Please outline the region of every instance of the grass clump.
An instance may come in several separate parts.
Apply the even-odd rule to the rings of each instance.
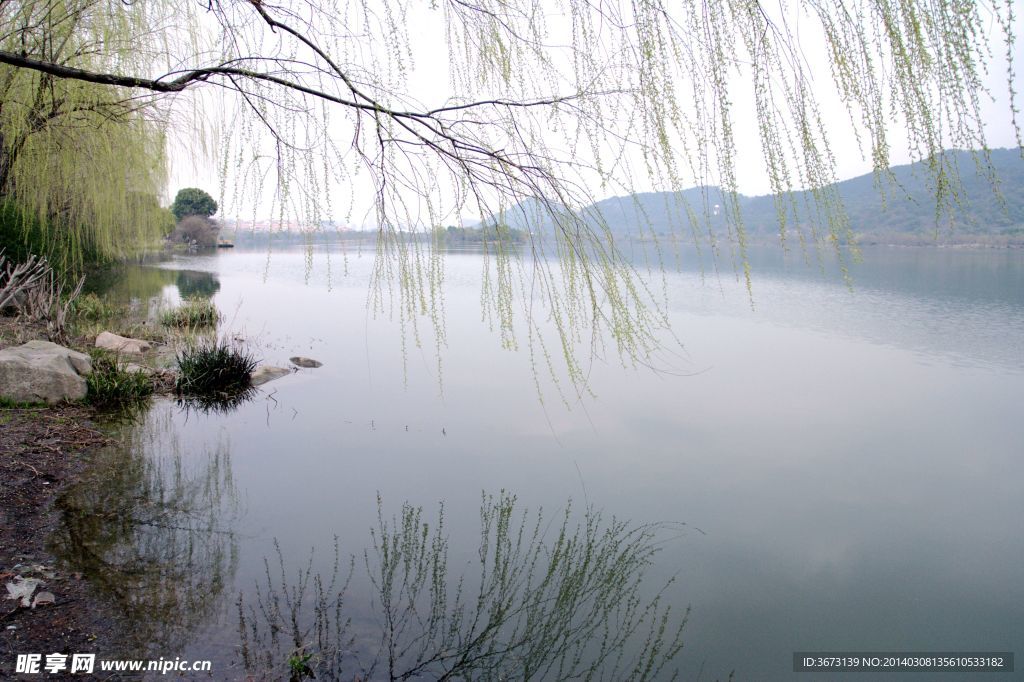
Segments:
[[[180,306],[164,313],[161,318],[161,323],[165,326],[186,329],[213,327],[218,323],[220,316],[215,305],[209,300],[197,297],[188,299]]]
[[[251,375],[258,363],[257,359],[250,354],[222,340],[218,340],[199,345],[187,347],[177,355],[179,374],[176,384],[176,390],[180,395],[191,396],[226,397],[243,392],[251,387]]]
[[[88,390],[86,399],[92,404],[103,407],[121,407],[142,402],[148,399],[154,392],[153,384],[149,376],[143,371],[133,371],[127,368],[127,364],[118,355],[105,350],[95,349],[92,353],[92,371],[86,378]]]
[[[122,307],[105,301],[100,297],[94,293],[90,293],[78,297],[74,302],[73,310],[76,320],[95,321],[103,321],[123,315],[125,311]]]

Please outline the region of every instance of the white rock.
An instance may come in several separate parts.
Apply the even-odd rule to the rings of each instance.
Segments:
[[[321,367],[323,363],[316,360],[300,356],[290,357],[290,362],[299,367],[308,368],[316,368]]]
[[[0,396],[18,402],[45,402],[52,404],[64,401],[82,400],[86,395],[87,385],[84,376],[92,372],[91,359],[86,355],[47,341],[35,340],[19,346],[0,350]]]
[[[108,331],[104,331],[97,336],[95,343],[96,348],[102,348],[124,353],[141,353],[150,350],[151,344],[146,341],[119,336]]]
[[[36,588],[41,582],[39,579],[31,578],[24,578],[21,576],[16,576],[13,582],[6,583],[6,587],[8,592],[7,599],[18,599],[23,607],[29,607],[31,603],[31,597]]]

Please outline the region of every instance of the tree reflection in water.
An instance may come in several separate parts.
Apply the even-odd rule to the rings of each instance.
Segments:
[[[118,611],[127,618],[127,634],[133,641],[126,643],[126,650],[159,652],[180,651],[198,626],[216,609],[225,586],[231,583],[237,565],[237,544],[230,527],[238,511],[237,493],[232,478],[228,443],[221,442],[209,452],[184,455],[168,411],[163,418],[152,416],[140,424],[123,428],[114,445],[98,453],[86,477],[58,499],[63,524],[50,540],[55,555],[73,570],[82,572],[91,584],[113,599]]]
[[[196,297],[211,299],[220,289],[221,285],[216,273],[190,270],[175,270],[140,264],[126,264],[100,271],[91,275],[85,285],[84,292],[100,294],[106,301],[119,305],[139,307],[144,314],[151,309],[161,307],[166,287],[175,287],[181,299]]]
[[[182,299],[197,297],[209,299],[220,290],[220,283],[213,273],[200,271],[177,270],[175,283]]]
[[[443,508],[433,524],[426,523],[421,509],[404,504],[398,517],[386,520],[378,500],[378,523],[360,560],[352,557],[345,572],[336,546],[334,572],[326,577],[313,572],[312,560],[296,573],[291,573],[282,554],[266,563],[266,577],[249,598],[239,595],[239,624],[243,661],[250,674],[273,679],[387,680],[424,679],[641,680],[674,678],[673,660],[681,650],[686,613],[676,613],[665,602],[665,589],[651,591],[644,580],[666,532],[679,532],[679,524],[630,525],[589,510],[577,522],[568,510],[560,519],[518,511],[514,497],[504,494],[482,498],[480,539],[473,576],[455,575],[449,570]],[[353,624],[344,598],[354,572],[365,569],[371,587],[372,628]]]

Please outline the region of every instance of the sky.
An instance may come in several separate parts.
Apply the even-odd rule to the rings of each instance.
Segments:
[[[405,61],[409,68],[404,80],[406,99],[430,107],[446,104],[453,95],[450,58],[460,59],[460,48],[447,49],[445,38],[445,26],[440,12],[412,8],[403,22],[408,35],[398,37],[400,42],[408,41],[409,55]],[[810,69],[814,91],[830,133],[829,138],[835,158],[835,175],[841,180],[870,172],[871,164],[856,144],[847,109],[836,92],[823,58],[821,34],[806,28],[797,12],[789,19]],[[750,85],[738,82],[733,89],[737,148],[737,178],[740,191],[749,195],[766,194],[770,190],[760,146]],[[994,99],[981,101],[989,145],[994,148],[1016,146],[1007,98],[1006,66],[996,24],[992,21],[989,37],[993,54],[984,80]],[[172,196],[180,187],[195,186],[220,190],[217,169],[218,160],[211,154],[197,153],[198,146],[185,138],[177,138],[171,144],[172,172],[169,188]],[[904,131],[894,124],[889,131],[892,146],[891,159],[894,165],[910,162]],[[238,216],[268,215],[269,208],[252,204],[260,198],[228,201]],[[373,190],[367,178],[353,178],[353,187],[345,188],[344,194],[352,198],[354,206]],[[549,13],[546,17],[552,35],[557,36],[564,18],[551,3],[541,4]],[[373,217],[367,217],[363,207],[352,211],[352,222],[372,228]],[[361,53],[361,46],[346,55],[349,60],[373,63],[374,56]],[[230,102],[218,105],[215,97],[205,102],[212,112],[230,110]],[[1024,66],[1024,44],[1018,43],[1014,57],[1017,70]],[[640,192],[656,188],[637,174],[634,188]],[[544,141],[555,148],[564,147],[556,132]],[[611,189],[595,192],[596,198],[622,193]],[[1017,35],[1024,35],[1024,20],[1018,19]],[[356,35],[351,42],[359,47],[363,41]],[[716,184],[717,177],[705,178],[706,184]],[[343,142],[349,133],[343,132],[339,136]],[[634,165],[641,165],[640,159],[632,159]],[[475,216],[463,214],[471,221]]]

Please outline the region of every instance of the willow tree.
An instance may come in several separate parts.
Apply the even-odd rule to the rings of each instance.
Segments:
[[[160,236],[174,223],[159,201],[166,173],[164,128],[151,101],[124,90],[78,80],[59,78],[40,71],[0,64],[0,199],[3,203],[6,239],[27,242],[63,268],[78,269],[86,258],[110,258],[125,255],[132,247]],[[0,2],[0,46],[24,56],[56,63],[74,63],[98,69],[138,67],[146,63],[142,55],[133,53],[126,38],[139,35],[148,27],[148,20],[125,13],[108,14],[96,3]]]
[[[1005,96],[1017,135],[1014,61],[1016,20],[1013,0],[802,0],[770,6],[755,0],[604,1],[584,0],[434,0],[427,6],[405,0],[301,1],[220,0],[125,3],[108,0],[40,0],[52,13],[90,13],[89,28],[127,24],[136,35],[108,43],[93,38],[90,49],[62,60],[19,51],[11,45],[48,41],[47,26],[25,22],[8,29],[0,59],[20,73],[109,89],[113,97],[201,111],[228,106],[218,129],[225,215],[242,206],[315,225],[332,218],[368,222],[379,229],[376,302],[383,305],[386,290],[403,321],[430,320],[442,341],[440,283],[445,268],[427,241],[404,236],[473,215],[485,218],[516,210],[548,232],[520,252],[499,247],[485,281],[484,306],[508,347],[526,342],[539,359],[562,355],[574,381],[583,377],[572,348],[581,341],[599,352],[605,342],[629,363],[649,353],[666,318],[660,299],[618,249],[602,216],[582,210],[596,198],[643,189],[672,190],[714,184],[721,187],[730,239],[723,246],[746,271],[746,240],[738,203],[740,139],[752,132],[776,201],[782,235],[809,248],[834,248],[842,256],[852,243],[848,222],[830,185],[835,179],[834,137],[854,135],[863,155],[884,178],[895,143],[929,166],[938,205],[954,197],[956,172],[944,150],[957,147],[976,150],[983,169],[987,146],[983,113],[987,69],[1005,57]],[[711,208],[705,201],[679,205],[680,227],[699,244],[721,247],[704,223]],[[849,114],[848,126],[826,118],[822,104],[837,99]],[[447,86],[421,82],[425,64],[447,76]],[[544,342],[538,320],[553,319],[558,339]],[[5,17],[25,4],[0,3]]]

